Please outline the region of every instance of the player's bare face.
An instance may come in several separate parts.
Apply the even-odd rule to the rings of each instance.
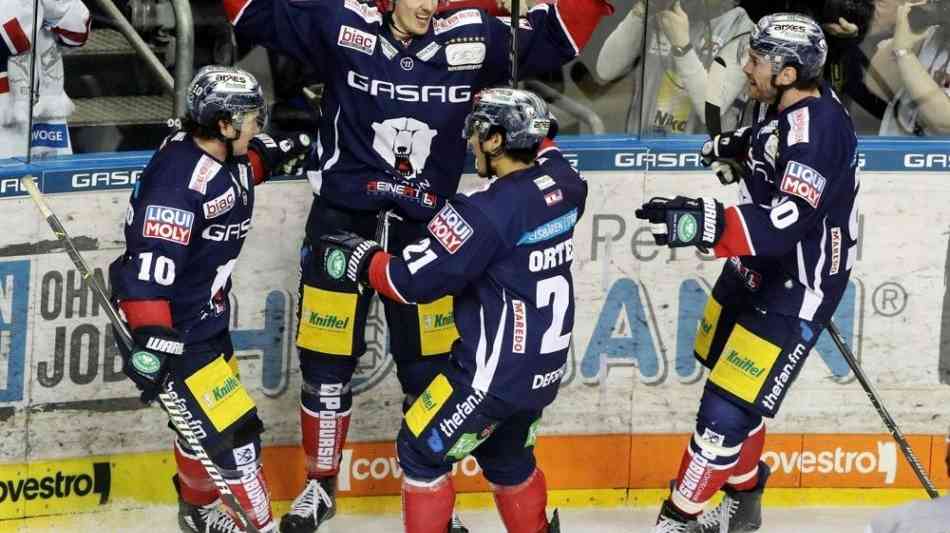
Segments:
[[[255,135],[261,132],[257,118],[259,113],[255,111],[243,114],[243,121],[241,125],[240,135],[233,142],[233,155],[243,155],[247,153],[249,141]]]
[[[477,174],[481,177],[489,177],[487,156],[482,149],[477,133],[473,133],[468,140],[469,147],[475,157],[475,166]]]
[[[397,32],[407,34],[403,37],[410,38],[416,36],[421,36],[427,33],[433,16],[437,10],[438,0],[398,0],[394,8],[393,17]]]
[[[748,91],[750,97],[760,102],[767,103],[773,103],[777,96],[777,91],[772,82],[773,75],[771,63],[763,56],[751,50],[749,52],[749,59],[743,68],[743,70],[749,82]]]

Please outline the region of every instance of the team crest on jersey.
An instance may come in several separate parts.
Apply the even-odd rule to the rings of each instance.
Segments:
[[[482,23],[482,17],[478,10],[472,9],[468,9],[458,11],[445,18],[432,18],[434,34],[438,35],[462,26]]]
[[[787,165],[780,187],[781,191],[801,198],[814,208],[818,208],[817,207],[826,184],[826,179],[817,171],[807,165],[794,161],[790,161]]]
[[[427,227],[429,232],[437,239],[450,254],[456,253],[466,241],[470,239],[474,232],[472,227],[455,209],[451,204],[446,204],[439,212],[429,223]]]
[[[157,205],[148,205],[146,209],[143,227],[143,236],[147,238],[156,238],[184,245],[188,245],[193,227],[194,213],[185,210]]]
[[[369,55],[373,55],[375,48],[377,36],[350,26],[342,25],[340,31],[338,38],[338,45],[347,48]]]
[[[808,107],[799,109],[788,114],[787,117],[790,127],[787,142],[787,146],[792,146],[799,143],[808,143],[809,139],[810,117]]]
[[[418,177],[424,168],[431,151],[432,139],[438,134],[437,130],[431,129],[426,123],[407,117],[386,120],[380,123],[374,122],[372,126],[375,132],[373,147],[376,152],[403,177],[410,180]]]
[[[555,189],[555,190],[545,194],[544,197],[546,204],[550,207],[555,205],[559,203],[563,200],[563,192],[559,189]]]
[[[445,50],[446,60],[450,71],[461,70],[473,70],[481,68],[487,53],[485,42],[464,42],[462,43],[452,43],[447,45]]]
[[[212,158],[206,155],[202,155],[194,169],[189,184],[189,189],[196,191],[204,195],[207,190],[207,185],[216,175],[222,166]]]

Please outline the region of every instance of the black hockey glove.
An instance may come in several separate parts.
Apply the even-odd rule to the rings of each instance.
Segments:
[[[724,209],[721,203],[711,198],[701,198],[695,199],[678,196],[673,199],[655,197],[635,211],[635,216],[655,224],[666,224],[666,233],[653,233],[654,241],[659,245],[667,245],[672,248],[677,247],[696,246],[703,250],[713,247],[721,237],[724,227]]]
[[[365,284],[368,280],[368,272],[370,261],[375,253],[382,250],[381,246],[375,241],[363,238],[353,233],[347,232],[341,232],[336,234],[326,235],[320,238],[320,244],[316,252],[322,259],[323,269],[327,276],[334,280],[341,280],[344,276],[352,282]]]
[[[743,174],[744,168],[741,161],[745,160],[751,135],[751,128],[745,127],[732,132],[728,132],[716,135],[704,143],[701,149],[701,161],[703,165],[712,168],[722,184],[729,184],[737,182]]]
[[[311,145],[311,139],[308,133],[299,132],[283,136],[273,137],[265,133],[260,133],[256,135],[249,141],[248,148],[258,154],[262,161],[269,176],[280,175],[295,175],[300,173],[305,159]]]
[[[172,329],[161,326],[142,326],[132,331],[133,343],[131,351],[121,350],[124,359],[123,372],[135,383],[137,388],[142,392],[140,398],[143,403],[148,404],[152,402],[161,391],[170,370],[171,359],[181,355],[184,350],[184,344],[179,333]]]

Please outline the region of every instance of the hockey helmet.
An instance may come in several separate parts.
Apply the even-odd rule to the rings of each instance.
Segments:
[[[476,132],[480,141],[486,140],[493,126],[503,130],[505,142],[505,149],[535,149],[545,137],[553,137],[557,127],[556,120],[550,112],[547,103],[534,93],[523,90],[504,88],[492,88],[481,91],[475,96],[473,109],[466,118],[463,138],[468,139]]]
[[[198,124],[217,131],[218,120],[229,120],[238,131],[244,121],[244,113],[259,111],[257,122],[263,130],[267,121],[267,108],[261,87],[253,75],[243,70],[232,67],[211,65],[202,68],[194,77],[187,90],[186,111],[189,117]]]
[[[762,17],[752,32],[750,39],[750,49],[766,57],[772,65],[773,74],[777,74],[786,66],[796,67],[800,81],[814,80],[820,76],[826,60],[828,48],[824,34],[819,24],[809,17],[803,15],[788,13],[778,13]]]

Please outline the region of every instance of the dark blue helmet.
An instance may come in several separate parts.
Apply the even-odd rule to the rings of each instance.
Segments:
[[[826,60],[828,48],[824,34],[819,24],[807,16],[789,13],[778,13],[762,17],[752,32],[750,39],[750,49],[766,57],[773,66],[773,73],[777,74],[785,66],[792,66],[797,68],[799,80],[806,81],[816,79],[820,76]]]
[[[490,88],[482,91],[475,96],[473,109],[466,118],[463,137],[467,139],[477,132],[480,140],[485,141],[492,126],[502,129],[505,137],[505,149],[535,149],[546,136],[552,136],[556,128],[556,122],[545,101],[534,93],[528,91],[505,88]]]
[[[229,120],[236,129],[240,131],[244,113],[259,111],[258,122],[263,130],[267,118],[267,108],[261,87],[253,75],[238,68],[212,65],[201,68],[188,87],[187,96],[187,115],[198,124],[217,131],[217,120]]]

